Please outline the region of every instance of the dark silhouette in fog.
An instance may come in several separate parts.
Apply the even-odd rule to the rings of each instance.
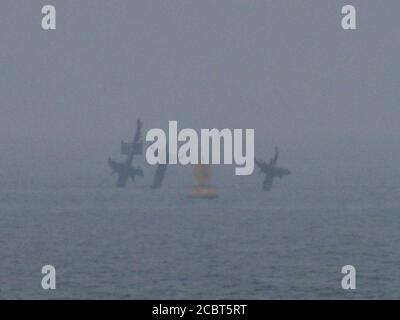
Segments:
[[[285,176],[291,174],[290,170],[282,168],[276,167],[277,159],[278,161],[279,152],[277,147],[275,147],[275,153],[274,158],[270,160],[268,164],[264,161],[255,160],[256,165],[261,169],[261,173],[265,175],[262,188],[263,191],[269,191],[271,190],[274,179],[274,178],[278,177],[281,179]]]
[[[121,143],[121,154],[128,156],[124,163],[120,163],[115,161],[111,159],[108,160],[108,163],[113,172],[118,174],[118,178],[116,186],[119,188],[125,188],[126,184],[129,177],[130,177],[134,183],[136,176],[144,176],[142,169],[139,167],[136,168],[132,166],[133,156],[142,154],[143,149],[143,145],[140,140],[142,124],[141,120],[137,120],[137,125],[135,135],[132,143],[125,143],[123,140]]]
[[[162,187],[162,184],[165,177],[167,168],[167,164],[159,164],[158,163],[156,171],[154,175],[153,181],[151,187],[151,188],[156,189],[158,189]],[[166,152],[166,158],[168,164],[169,161],[169,154],[170,153]],[[169,148],[167,144],[166,150],[169,150]]]
[[[168,164],[159,164],[157,167],[153,182],[151,186],[151,188],[156,189],[162,188],[161,187],[166,173],[167,165]]]

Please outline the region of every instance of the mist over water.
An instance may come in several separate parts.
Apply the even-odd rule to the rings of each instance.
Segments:
[[[46,298],[50,296],[40,288],[40,269],[45,263],[55,264],[58,274],[58,287],[51,297],[90,298],[399,298],[398,245],[400,173],[399,131],[400,71],[398,60],[400,41],[398,36],[400,3],[395,1],[352,0],[358,15],[358,31],[346,32],[340,26],[340,1],[182,1],[82,1],[78,3],[51,0],[57,11],[57,30],[45,33],[40,27],[42,1],[5,0],[0,5],[0,171],[0,298]],[[152,128],[168,129],[168,120],[177,120],[179,128],[255,129],[255,158],[271,160],[275,145],[280,147],[279,166],[291,169],[291,175],[275,182],[271,193],[261,193],[262,177],[257,170],[249,177],[235,177],[234,166],[213,166],[212,185],[219,190],[220,199],[210,202],[188,201],[185,196],[194,183],[192,167],[169,166],[164,188],[156,192],[149,189],[155,168],[146,164],[144,156],[135,157],[134,164],[142,167],[145,175],[125,190],[114,190],[115,180],[106,164],[109,156],[118,160],[120,140],[132,140],[136,118],[143,120],[143,135]],[[346,264],[355,264],[358,271],[358,290],[353,294],[340,289],[340,268]]]

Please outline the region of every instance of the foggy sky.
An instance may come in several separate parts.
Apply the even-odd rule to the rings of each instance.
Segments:
[[[71,1],[3,0],[0,4],[0,179],[8,182],[35,181],[96,181],[108,174],[107,157],[118,156],[120,139],[131,140],[137,116],[144,121],[144,133],[151,128],[167,128],[169,120],[177,120],[179,128],[255,128],[257,156],[267,159],[272,156],[274,146],[279,144],[281,151],[280,165],[293,169],[292,183],[307,179],[325,182],[365,178],[396,183],[400,180],[399,124],[400,114],[400,68],[398,63],[400,47],[400,2],[396,0],[331,1],[203,0],[171,1],[93,0]],[[358,31],[344,31],[341,27],[341,6],[352,3],[357,9]],[[57,12],[57,30],[48,32],[41,29],[41,7],[46,4],[55,5]]]

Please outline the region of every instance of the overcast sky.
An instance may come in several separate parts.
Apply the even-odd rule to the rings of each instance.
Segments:
[[[105,165],[107,158],[118,154],[120,140],[131,138],[137,116],[144,120],[144,132],[153,127],[167,128],[168,120],[178,120],[179,127],[208,128],[256,128],[256,155],[271,158],[275,144],[281,147],[280,164],[291,168],[297,181],[310,177],[355,177],[367,176],[399,181],[400,101],[400,35],[400,0],[333,1],[309,0],[301,1],[289,0],[160,0],[156,1],[110,0],[50,1],[2,0],[0,4],[0,177],[6,181],[30,179],[37,181],[82,177],[98,177],[109,171]],[[48,32],[41,30],[41,6],[52,3],[57,9],[57,30]],[[344,31],[341,27],[341,6],[352,3],[357,9],[357,31]],[[383,168],[397,170],[389,177]]]

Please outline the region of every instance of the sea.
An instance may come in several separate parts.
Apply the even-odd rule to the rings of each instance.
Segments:
[[[155,191],[146,186],[130,186],[125,189],[116,189],[111,185],[60,185],[0,186],[0,299],[400,299],[400,186],[359,185],[355,186],[277,184],[270,193],[260,192],[260,185],[249,184],[217,184],[219,198],[211,200],[189,199],[185,197],[192,186],[171,184]],[[43,290],[41,285],[43,265],[53,265],[56,270],[56,290]],[[356,268],[356,290],[342,289],[342,268],[347,264]]]

